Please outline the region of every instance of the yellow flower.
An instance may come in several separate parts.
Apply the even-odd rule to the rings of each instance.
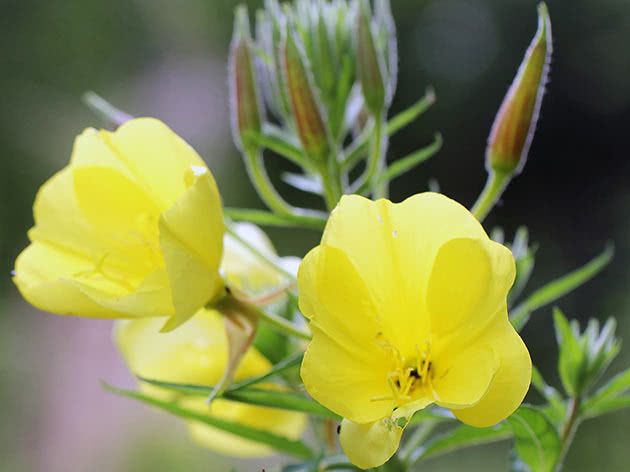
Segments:
[[[214,179],[202,160],[191,147],[158,120],[143,118],[129,121],[113,132],[88,128],[76,139],[70,164],[44,184],[37,195],[34,206],[35,225],[28,233],[31,243],[16,260],[14,281],[25,299],[40,309],[64,315],[110,318],[170,316],[163,330],[174,329],[217,295],[223,285],[217,270],[221,259],[224,227],[220,197]]]
[[[228,361],[228,341],[223,318],[214,310],[202,309],[184,325],[169,333],[159,333],[159,319],[121,320],[115,324],[114,339],[129,368],[133,373],[146,378],[170,382],[205,385],[216,385],[223,375]],[[298,413],[249,405],[216,398],[209,407],[202,397],[187,397],[179,400],[182,406],[226,420],[236,422],[297,440],[306,426],[306,416]],[[256,294],[282,285],[286,280],[267,264],[254,256],[234,238],[226,233],[224,239],[225,248],[221,270],[230,286]],[[232,435],[199,422],[189,421],[189,429],[194,440],[204,446],[227,455],[249,457],[272,454],[273,450],[267,446]],[[270,258],[283,265],[294,264],[293,258],[278,259],[272,244],[265,233],[256,226],[248,223],[239,223],[232,226],[235,233]],[[233,381],[239,381],[266,373],[271,367],[270,362],[254,348],[250,347],[241,361]],[[174,398],[171,392],[146,384],[141,384],[141,388],[145,393],[161,398]],[[271,388],[282,388],[271,384],[262,387]]]
[[[133,373],[144,377],[169,382],[205,385],[215,385],[222,377],[228,358],[228,344],[222,316],[212,310],[202,309],[184,325],[169,333],[159,333],[159,319],[117,320],[114,332],[115,341],[129,368]],[[178,400],[182,406],[226,420],[265,430],[292,439],[299,439],[306,424],[305,414],[255,406],[216,398],[209,407],[204,397],[188,397]],[[272,449],[265,445],[248,440],[195,421],[188,421],[189,429],[193,439],[205,447],[227,455],[246,457],[264,456],[273,453]],[[266,373],[271,367],[270,362],[251,346],[236,371],[235,382]],[[172,399],[177,394],[143,383],[140,388],[146,393],[162,399]],[[275,388],[271,384],[266,388]]]
[[[300,266],[298,277],[300,309],[309,318],[313,337],[304,358],[301,373],[306,389],[317,401],[345,418],[341,426],[340,441],[349,459],[361,468],[375,467],[387,461],[397,450],[404,425],[414,412],[433,403],[448,408],[464,423],[479,427],[491,426],[509,416],[522,401],[531,380],[531,361],[526,347],[507,319],[506,296],[515,278],[514,260],[509,249],[490,240],[477,220],[461,205],[439,194],[423,193],[396,205],[385,199],[374,202],[358,196],[344,196],[329,220],[320,245],[309,252]]]

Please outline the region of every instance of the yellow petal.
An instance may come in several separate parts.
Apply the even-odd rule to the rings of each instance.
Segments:
[[[114,339],[130,370],[140,376],[170,382],[206,385],[214,385],[222,376],[227,361],[228,345],[223,320],[216,312],[202,309],[187,323],[168,333],[159,333],[162,321],[158,319],[121,320],[115,324]],[[294,439],[298,439],[307,423],[304,414],[259,407],[218,399],[212,403],[211,412],[214,416],[265,430]],[[189,423],[192,438],[206,447],[225,454],[243,457],[263,456],[273,452],[268,447],[193,421]],[[272,366],[256,349],[250,347],[236,373],[236,381],[263,374]],[[183,406],[204,413],[208,413],[208,406],[203,398],[189,397],[181,401]],[[142,390],[151,395],[165,399],[171,399],[173,393],[142,383]],[[271,386],[262,386],[266,388],[278,388]]]
[[[172,330],[188,319],[201,307],[216,296],[222,284],[218,271],[221,259],[224,227],[220,197],[214,180],[207,168],[195,168],[196,175],[191,169],[186,175],[189,187],[171,209],[161,215],[159,223],[160,244],[172,290],[172,299],[176,314],[169,319],[164,327],[165,331]]]
[[[391,410],[391,401],[373,401],[374,397],[392,394],[386,380],[390,369],[387,363],[386,351],[375,342],[380,329],[370,295],[353,265],[341,251],[330,247],[320,246],[307,254],[299,268],[298,279],[300,297],[299,301],[302,312],[311,319],[312,340],[306,352],[302,366],[301,375],[307,390],[315,399],[336,413],[357,422],[367,422],[388,415]]]
[[[409,357],[413,355],[419,340],[425,339],[429,329],[425,303],[425,293],[434,258],[442,245],[453,238],[466,237],[482,238],[487,236],[479,223],[463,206],[442,195],[431,193],[423,193],[409,198],[400,204],[394,204],[386,200],[371,201],[360,196],[344,196],[330,217],[321,244],[342,249],[354,264],[365,283],[384,322],[393,333],[391,337],[404,355]]]
[[[449,408],[459,408],[476,404],[484,397],[490,386],[500,365],[500,360],[490,345],[474,344],[467,349],[461,352],[456,356],[443,356],[435,361],[435,376],[432,381],[432,391],[437,404]]]
[[[114,132],[101,131],[102,138],[112,149],[125,166],[136,178],[139,185],[143,186],[163,210],[170,208],[180,197],[186,189],[186,183],[180,178],[192,166],[205,167],[204,163],[194,149],[178,136],[167,126],[159,120],[148,118],[139,118],[127,122],[121,126]]]
[[[532,367],[528,350],[520,337],[508,320],[506,308],[494,319],[477,341],[478,343],[491,345],[499,360],[500,364],[487,393],[478,403],[469,408],[453,410],[454,415],[465,423],[477,427],[488,427],[497,423],[511,415],[521,403],[530,385]]]
[[[477,239],[463,238],[452,239],[440,247],[433,266],[427,292],[427,304],[431,320],[431,331],[434,336],[443,337],[453,335],[461,339],[474,337],[489,323],[491,319],[506,302],[507,294],[514,281],[515,273],[515,264],[510,250],[503,246],[492,241],[486,237]]]
[[[340,441],[343,449],[349,460],[355,465],[362,469],[367,469],[380,466],[390,459],[398,449],[403,430],[396,422],[386,417],[373,422],[360,424],[344,419],[341,424],[340,435]]]
[[[222,318],[214,311],[202,309],[187,323],[168,333],[159,333],[163,320],[152,318],[118,321],[114,330],[114,339],[126,362],[131,371],[144,377],[165,381],[207,385],[214,385],[221,377],[227,362],[228,345]],[[238,380],[263,373],[270,368],[270,362],[254,349],[249,349],[234,378]]]
[[[89,167],[106,167],[123,175],[134,182],[136,181],[136,176],[125,160],[116,149],[112,147],[111,143],[107,138],[103,131],[99,131],[92,128],[86,128],[75,140],[69,167],[76,169],[84,166]]]
[[[119,172],[106,167],[90,166],[84,166],[73,169],[75,195],[79,209],[89,224],[97,231],[112,233],[130,232],[137,229],[139,215],[145,214],[150,218],[157,218],[160,212],[159,210],[143,190],[134,182]]]
[[[221,270],[228,284],[255,294],[267,291],[285,282],[285,277],[255,254],[245,247],[227,232],[224,239],[224,249]],[[231,226],[234,232],[267,257],[280,263],[279,259],[271,242],[265,233],[258,227],[249,223],[236,223]]]
[[[384,363],[382,351],[365,346],[364,355],[351,352],[343,345],[336,342],[320,329],[318,324],[311,324],[313,338],[305,354],[301,369],[301,376],[308,393],[321,404],[340,415],[359,422],[373,421],[391,413],[392,401],[374,399],[392,394],[387,382],[387,368]]]
[[[152,274],[142,281],[135,291],[131,291],[125,279],[119,279],[117,273],[109,269],[101,273],[94,272],[94,263],[88,259],[55,245],[36,241],[21,253],[17,260],[14,281],[25,299],[40,309],[63,315],[105,318],[117,318],[135,316],[169,315],[170,299],[167,280],[163,270]]]

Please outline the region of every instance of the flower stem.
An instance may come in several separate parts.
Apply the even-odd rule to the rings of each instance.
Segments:
[[[249,300],[230,291],[226,297],[228,297],[235,303],[240,305],[243,309],[256,314],[260,319],[279,331],[292,336],[307,340],[311,340],[311,335],[295,326],[287,320],[271,312],[266,311],[257,306]]]
[[[480,194],[471,211],[474,216],[481,222],[482,222],[496,204],[500,198],[512,177],[511,173],[494,170],[490,170],[486,184],[481,194]]]
[[[335,207],[341,196],[340,183],[338,169],[338,165],[336,162],[330,163],[323,163],[319,166],[323,189],[324,189],[324,198],[326,202],[326,205],[329,211]],[[334,155],[330,157],[329,161],[333,160],[338,158]]]
[[[250,179],[254,185],[260,197],[271,210],[283,215],[294,215],[294,208],[283,199],[276,190],[268,176],[264,166],[262,154],[259,150],[250,147],[244,150],[246,166]]]
[[[567,419],[562,431],[561,436],[562,449],[558,460],[556,464],[555,471],[557,472],[561,471],[564,460],[570,447],[580,422],[579,413],[581,402],[581,397],[579,396],[570,398]]]
[[[362,179],[361,183],[356,191],[357,194],[362,194],[372,187],[375,175],[381,163],[382,146],[381,146],[383,126],[383,117],[375,117],[373,132],[371,138],[371,148],[367,163],[367,168]]]

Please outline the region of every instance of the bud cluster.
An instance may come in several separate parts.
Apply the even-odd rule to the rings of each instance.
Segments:
[[[599,322],[595,319],[590,320],[586,329],[581,334],[579,323],[574,319],[570,323],[560,310],[556,308],[554,312],[555,332],[560,349],[558,366],[561,380],[566,392],[574,397],[582,395],[597,381],[618,353],[621,346],[619,340],[615,336],[616,321],[611,317],[600,329]]]
[[[367,0],[303,0],[282,4],[275,0],[266,0],[263,9],[257,11],[255,17],[255,38],[251,37],[247,12],[244,6],[238,7],[230,57],[229,78],[231,97],[231,118],[235,142],[241,151],[252,153],[266,147],[276,150],[292,147],[295,152],[282,154],[300,165],[316,180],[321,180],[331,206],[347,190],[343,185],[344,178],[339,176],[344,145],[351,131],[360,131],[368,125],[368,120],[383,120],[395,91],[397,68],[397,47],[389,0],[375,0],[373,9]],[[265,110],[269,112],[270,120],[279,124],[280,128],[265,120]],[[325,188],[328,179],[339,188]]]

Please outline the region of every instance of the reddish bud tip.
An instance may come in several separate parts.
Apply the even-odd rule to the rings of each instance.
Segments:
[[[285,78],[293,116],[304,151],[313,158],[319,160],[325,159],[330,150],[327,132],[321,110],[316,100],[311,81],[308,75],[302,55],[290,29],[288,27],[282,50],[282,56]]]
[[[261,133],[262,114],[251,50],[251,39],[249,29],[249,20],[245,6],[239,6],[236,10],[236,17],[233,37],[230,49],[229,64],[230,113],[234,141],[241,150],[248,145],[247,140],[247,133],[252,132]]]
[[[527,51],[516,76],[506,95],[493,124],[486,151],[486,165],[489,171],[493,170],[509,174],[519,173],[525,164],[537,122],[549,69],[549,65],[552,48],[551,26],[547,8],[542,2],[538,7],[538,29]]]

